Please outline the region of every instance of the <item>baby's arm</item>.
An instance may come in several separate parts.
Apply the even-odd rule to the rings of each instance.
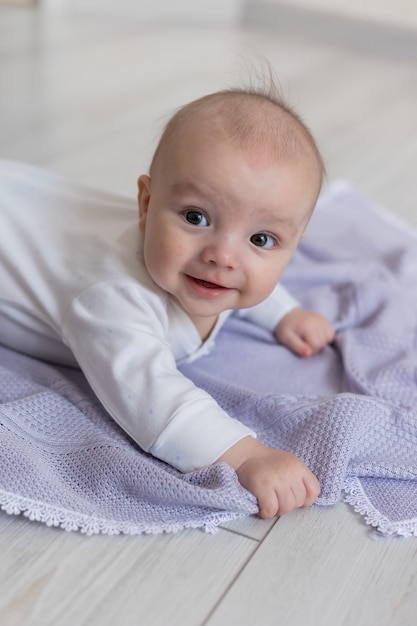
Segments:
[[[259,517],[268,518],[287,513],[296,508],[307,507],[314,503],[320,492],[320,487],[316,477],[299,458],[288,452],[267,447],[251,437],[244,437],[219,458],[217,462],[224,462],[230,465],[235,469],[240,483],[258,499]]]
[[[225,413],[209,394],[198,388],[178,371],[172,351],[165,337],[166,322],[160,297],[148,291],[139,290],[134,281],[120,279],[94,285],[75,298],[68,309],[64,328],[66,340],[98,397],[117,423],[145,450],[182,471],[187,472],[210,465],[218,460],[226,462],[234,468],[242,485],[254,494],[259,502],[261,516],[268,517],[287,512],[294,508],[311,504],[319,493],[318,482],[301,460],[289,453],[268,448],[256,441],[251,430]]]
[[[207,392],[199,388],[178,370],[171,347],[166,338],[166,331],[169,326],[164,302],[158,294],[142,288],[128,278],[111,280],[96,284],[85,290],[73,300],[67,311],[64,330],[66,341],[97,396],[108,412],[124,431],[146,451],[183,472],[189,472],[213,464],[218,457],[240,440],[256,434],[242,423],[228,415]]]
[[[320,314],[297,307],[293,309],[282,318],[275,328],[274,334],[278,341],[300,356],[309,357],[318,352],[333,341],[335,336],[335,330],[331,323],[323,316]]]

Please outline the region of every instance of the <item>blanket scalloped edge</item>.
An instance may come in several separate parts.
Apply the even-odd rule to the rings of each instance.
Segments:
[[[184,522],[176,524],[154,524],[151,528],[148,522],[140,523],[121,522],[116,520],[104,519],[90,515],[84,514],[34,500],[30,498],[20,496],[0,489],[0,509],[8,514],[17,516],[22,514],[31,521],[41,522],[50,527],[58,527],[68,532],[77,531],[89,536],[97,534],[112,535],[124,534],[128,535],[174,533],[187,529],[194,529],[199,528],[210,534],[214,534],[218,532],[220,524],[226,523],[248,515],[242,514],[222,512],[213,512],[208,515],[206,520]]]
[[[365,493],[359,479],[353,476],[346,478],[343,488],[344,494],[343,500],[352,506],[355,511],[363,516],[366,523],[374,528],[382,534],[386,536],[412,537],[417,535],[417,518],[404,521],[394,522],[390,521],[375,508]]]

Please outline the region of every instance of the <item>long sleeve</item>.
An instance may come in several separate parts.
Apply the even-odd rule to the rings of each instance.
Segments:
[[[75,298],[67,311],[64,330],[65,339],[98,397],[115,421],[145,450],[184,472],[210,465],[236,442],[248,435],[256,436],[251,430],[225,413],[209,394],[198,388],[178,371],[171,347],[166,339],[168,332],[168,319],[160,297],[153,293],[139,288],[132,281],[122,279],[94,285]]]

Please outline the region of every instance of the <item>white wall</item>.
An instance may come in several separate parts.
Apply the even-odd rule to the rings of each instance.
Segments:
[[[252,13],[257,5],[280,5],[313,11],[326,12],[333,15],[368,20],[417,30],[417,0],[41,0],[40,6],[47,9],[62,9],[105,14],[130,13],[140,18],[144,21],[162,20],[177,21],[184,23],[192,21],[201,21],[205,23],[236,24],[245,13],[245,6],[249,6]]]
[[[258,3],[265,4],[285,5],[290,7],[305,8],[309,10],[318,10],[327,12],[336,15],[369,20],[399,26],[403,26],[409,28],[417,29],[417,0],[287,0],[286,2],[281,0],[249,0],[248,4],[255,5]]]
[[[41,0],[41,7],[50,10],[64,10],[90,12],[105,14],[130,14],[144,21],[164,20],[185,22],[196,21],[202,21],[208,23],[235,24],[241,16],[243,5],[243,0]]]

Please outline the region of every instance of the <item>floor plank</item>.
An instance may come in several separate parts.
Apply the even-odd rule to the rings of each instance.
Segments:
[[[1,568],[0,581],[0,623],[9,626],[20,624],[38,626],[75,624],[79,626],[123,624],[127,626],[139,623],[143,626],[192,626],[203,623],[206,616],[249,559],[258,543],[240,535],[222,530],[212,536],[201,531],[185,531],[179,534],[134,536],[99,536],[87,537],[77,533],[70,533],[29,522],[22,518],[11,518],[2,513],[0,517]]]
[[[377,536],[343,502],[331,508],[314,508],[308,511],[298,511],[285,517],[273,528],[207,622],[205,626],[249,626],[256,624],[271,626],[281,623],[287,626],[369,626],[375,624],[381,626],[404,625],[410,626],[415,622],[406,620],[417,613],[417,542],[404,539],[387,540]]]
[[[244,536],[260,541],[267,535],[275,524],[279,523],[279,518],[274,518],[269,520],[260,518],[254,515],[222,524],[221,527],[232,532],[235,532]]]

